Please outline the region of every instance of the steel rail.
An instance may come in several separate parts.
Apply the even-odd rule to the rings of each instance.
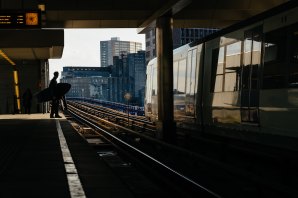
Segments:
[[[221,198],[221,196],[207,188],[194,181],[188,177],[168,166],[163,163],[157,159],[144,152],[137,148],[127,143],[114,135],[103,129],[99,127],[95,124],[86,119],[79,115],[74,113],[74,112],[69,111],[70,114],[78,119],[82,121],[88,125],[91,126],[100,131],[111,138],[121,144],[125,146],[144,157],[154,162],[169,172],[179,177],[193,186],[197,188],[202,190],[203,192],[200,193],[207,193],[206,196],[216,197],[217,198]]]

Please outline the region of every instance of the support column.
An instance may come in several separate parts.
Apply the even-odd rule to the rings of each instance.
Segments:
[[[49,64],[48,59],[43,59],[45,60],[40,60],[40,77],[38,87],[38,91],[40,91],[48,87],[49,85]],[[49,102],[43,102],[45,103],[37,104],[37,112],[40,113],[48,113],[50,110],[49,106]]]
[[[173,51],[172,28],[172,18],[169,16],[162,16],[157,19],[156,26],[156,32],[157,66],[158,102],[158,123],[157,121],[158,138],[162,139],[168,142],[174,142],[176,134],[176,125],[173,118]]]

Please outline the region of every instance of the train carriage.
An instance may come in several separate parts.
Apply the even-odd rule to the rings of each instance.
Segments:
[[[173,67],[174,118],[178,126],[191,128],[195,131],[201,131],[203,125],[205,133],[212,133],[259,141],[273,142],[275,138],[286,137],[298,137],[298,14],[297,1],[292,1],[264,13],[213,34],[197,42],[191,43],[174,50]],[[156,58],[149,62],[147,69],[147,78],[145,106],[145,114],[153,120],[157,119],[157,68]],[[258,138],[262,135],[267,138]]]

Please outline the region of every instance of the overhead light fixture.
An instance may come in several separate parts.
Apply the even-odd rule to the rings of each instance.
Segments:
[[[43,12],[45,12],[45,4],[38,4],[38,9]]]
[[[4,53],[1,49],[0,51],[0,55],[5,59],[12,65],[15,66],[13,65],[17,65]]]

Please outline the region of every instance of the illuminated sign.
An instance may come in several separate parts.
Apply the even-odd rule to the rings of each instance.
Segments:
[[[41,21],[40,12],[38,11],[5,11],[1,10],[0,13],[0,29],[17,29],[36,28],[41,28]]]

